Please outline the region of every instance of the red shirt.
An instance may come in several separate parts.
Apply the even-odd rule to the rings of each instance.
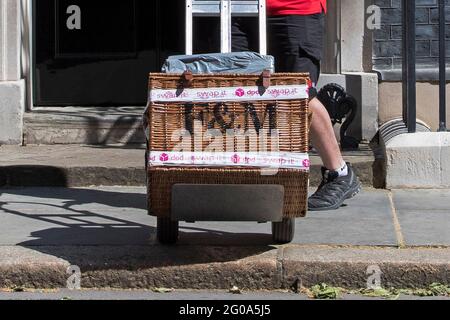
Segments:
[[[326,12],[326,0],[267,0],[267,13],[269,16],[284,15],[307,15],[321,13],[322,11]]]

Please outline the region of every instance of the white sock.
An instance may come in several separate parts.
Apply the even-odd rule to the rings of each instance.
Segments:
[[[338,171],[339,177],[344,177],[348,175],[348,167],[346,163],[344,162],[342,166],[335,170],[337,173]]]

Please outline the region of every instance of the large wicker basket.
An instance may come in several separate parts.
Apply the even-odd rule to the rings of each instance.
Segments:
[[[180,142],[173,139],[181,131],[192,133],[195,125],[204,131],[213,129],[224,134],[229,130],[253,130],[258,135],[267,131],[276,129],[278,133],[277,145],[280,152],[284,152],[304,154],[308,152],[309,112],[307,98],[287,100],[273,99],[254,101],[250,98],[245,102],[240,101],[188,102],[155,102],[155,99],[150,98],[144,118],[144,124],[148,138],[146,162],[150,153],[157,151],[161,152],[173,150]],[[261,175],[261,168],[230,166],[220,167],[196,166],[173,166],[147,165],[148,196],[150,213],[158,217],[169,217],[171,210],[171,191],[174,184],[270,184],[281,185],[285,187],[284,217],[289,218],[305,216],[307,208],[307,195],[309,175],[308,170],[292,169],[279,169],[275,175]],[[261,87],[263,81],[259,75],[195,75],[189,81],[180,74],[171,74],[151,73],[149,80],[150,92],[167,89],[178,89],[180,94],[184,88],[212,88]],[[300,85],[309,86],[308,74],[296,73],[272,74],[270,78],[270,86],[289,86]],[[229,140],[223,138],[222,145],[215,143],[215,151],[222,146],[222,151],[229,151]],[[248,152],[254,145],[250,138],[238,146]],[[189,145],[192,149],[200,147],[195,138],[190,140]],[[206,148],[211,141],[200,141],[201,148]],[[272,146],[272,140],[266,144],[269,151]]]

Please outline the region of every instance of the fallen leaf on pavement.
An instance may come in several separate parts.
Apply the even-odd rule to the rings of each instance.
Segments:
[[[233,286],[229,291],[230,293],[235,294],[240,294],[242,293],[240,289],[236,286]]]
[[[338,299],[340,295],[341,291],[339,288],[328,286],[328,285],[324,283],[311,287],[311,292],[314,298],[317,299]]]
[[[156,288],[152,289],[153,292],[158,293],[168,293],[173,292],[173,289],[163,288]]]

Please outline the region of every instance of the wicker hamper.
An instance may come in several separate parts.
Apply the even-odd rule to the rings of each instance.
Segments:
[[[304,217],[307,209],[308,170],[281,168],[276,175],[261,175],[261,168],[244,166],[170,166],[149,164],[149,155],[153,152],[162,152],[174,150],[179,142],[172,138],[179,132],[192,133],[197,125],[203,132],[213,129],[225,135],[228,130],[252,130],[258,135],[267,130],[278,130],[277,144],[280,152],[304,154],[308,152],[309,115],[307,98],[287,100],[270,99],[266,100],[253,100],[250,96],[247,101],[231,101],[173,102],[169,101],[161,102],[150,97],[144,117],[144,124],[148,139],[146,156],[149,211],[152,215],[162,218],[171,216],[171,192],[173,184],[272,184],[285,186],[284,218]],[[299,73],[271,74],[269,78],[264,79],[258,75],[228,75],[224,74],[183,76],[179,74],[151,73],[149,81],[150,96],[156,90],[177,89],[177,95],[182,96],[184,88],[217,88],[258,87],[263,90],[276,86],[309,85],[308,75]],[[242,146],[247,153],[252,144],[250,137]],[[199,143],[195,137],[187,142],[193,149]],[[223,152],[227,150],[229,139],[222,138]],[[200,142],[202,148],[206,148],[211,141],[207,139]],[[267,143],[270,151],[272,141]],[[216,143],[215,150],[221,146]]]

